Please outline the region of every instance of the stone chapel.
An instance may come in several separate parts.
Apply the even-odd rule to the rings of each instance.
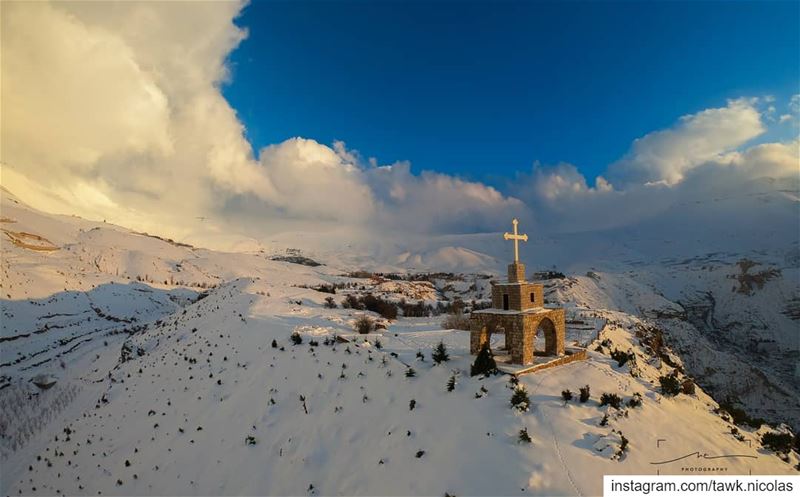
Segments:
[[[544,307],[543,284],[526,282],[524,265],[519,261],[518,248],[518,241],[527,241],[527,235],[517,233],[518,219],[513,219],[514,234],[504,233],[504,239],[514,241],[515,251],[514,262],[508,266],[508,278],[506,282],[499,282],[492,285],[492,307],[472,312],[470,318],[470,353],[476,355],[484,344],[488,342],[494,333],[504,333],[505,345],[495,352],[499,356],[506,354],[510,357],[510,364],[531,365],[537,356],[552,356],[547,359],[565,355],[565,312],[563,308]],[[539,333],[543,333],[544,343],[544,350],[535,350],[536,338]]]

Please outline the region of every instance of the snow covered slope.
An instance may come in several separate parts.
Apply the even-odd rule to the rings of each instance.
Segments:
[[[507,377],[468,377],[467,333],[439,330],[405,331],[326,345],[324,339],[349,331],[347,310],[325,310],[318,291],[272,286],[262,279],[239,279],[219,287],[186,310],[129,339],[128,347],[137,352],[111,369],[108,381],[81,416],[64,420],[35,460],[28,456],[32,470],[21,466],[8,492],[138,495],[155,494],[315,494],[414,495],[419,494],[598,495],[604,473],[651,473],[655,464],[693,451],[747,455],[725,463],[730,472],[781,473],[795,470],[759,446],[756,434],[745,431],[741,442],[731,434],[731,425],[712,411],[717,405],[702,392],[670,398],[660,395],[654,385],[660,372],[652,359],[644,356],[630,330],[638,320],[623,314],[608,314],[616,323],[605,325],[600,336],[614,347],[637,350],[636,377],[602,353],[592,352],[591,360],[524,377],[521,381],[531,396],[531,408],[523,412],[510,408],[511,391]],[[639,393],[643,405],[618,409],[599,405],[598,398],[604,392],[619,394],[625,403]],[[440,339],[450,346],[452,361],[433,366],[428,351]],[[587,383],[593,395],[587,403],[561,400],[562,389],[576,390]],[[304,342],[293,346],[288,336],[300,328]],[[681,463],[659,465],[661,472],[680,472]],[[532,444],[517,442],[520,429],[530,433]],[[451,374],[456,374],[456,389],[447,393],[446,385]],[[425,362],[414,358],[415,349],[423,349]],[[405,361],[417,374],[407,378]],[[669,442],[657,447],[659,437]],[[619,446],[624,435],[628,448]]]
[[[374,293],[392,300],[433,304],[458,297],[465,301],[486,298],[489,280],[483,276],[435,274],[417,281],[368,277],[334,258],[316,266],[273,260],[274,252],[222,253],[193,247],[109,225],[36,212],[3,190],[2,229],[13,232],[2,239],[2,325],[0,335],[0,494],[184,495],[193,494],[316,494],[413,495],[418,494],[597,495],[605,473],[686,473],[704,465],[703,461],[657,464],[693,452],[746,456],[725,459],[726,473],[796,473],[797,453],[779,457],[761,446],[761,434],[772,429],[788,433],[788,427],[735,427],[703,389],[665,397],[658,378],[674,372],[684,381],[705,363],[709,385],[737,389],[724,370],[747,360],[707,343],[712,336],[700,325],[707,313],[690,298],[722,286],[730,298],[714,297],[712,317],[739,322],[720,343],[732,345],[743,339],[741,309],[760,315],[782,307],[775,302],[793,294],[796,274],[790,263],[776,266],[772,254],[744,264],[732,256],[676,264],[626,265],[625,269],[547,280],[547,299],[567,305],[568,342],[589,347],[590,360],[522,377],[531,401],[527,412],[510,408],[512,392],[508,376],[469,377],[468,332],[440,329],[441,317],[399,318],[379,333],[352,338],[353,322],[367,311],[328,307],[326,297],[341,305],[345,293]],[[758,343],[772,354],[790,350],[793,341],[778,331],[795,322],[791,311],[764,324],[773,341]],[[765,365],[751,373],[787,391],[765,396],[776,404],[797,386]],[[440,340],[447,345],[452,360],[434,367],[429,353]],[[599,403],[602,393],[619,395],[620,409]],[[589,384],[592,396],[584,404],[577,400],[579,388]],[[765,403],[765,417],[792,419]],[[438,251],[445,258],[472,256],[470,251]],[[630,355],[623,366],[609,355],[616,350]],[[518,440],[522,428],[532,437],[531,445]],[[574,393],[573,401],[561,400],[565,388]],[[304,339],[296,346],[289,338],[294,331]],[[333,340],[348,335],[349,344]],[[380,267],[396,268],[396,260]]]

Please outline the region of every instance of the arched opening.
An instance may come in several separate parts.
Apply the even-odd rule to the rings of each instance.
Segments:
[[[534,338],[534,350],[535,355],[557,355],[557,338],[555,326],[551,319],[544,317],[539,323]]]
[[[506,346],[505,341],[505,332],[503,326],[497,326],[494,322],[490,322],[483,324],[477,332],[478,341],[476,345],[479,349],[484,343],[488,343],[489,347],[493,351],[505,349]]]
[[[496,353],[507,350],[507,339],[505,330],[502,325],[494,326],[494,329],[491,334],[490,344],[492,348]]]
[[[511,354],[508,348],[508,338],[502,320],[496,320],[492,319],[484,323],[478,328],[473,331],[471,335],[471,352],[476,355],[484,343],[488,344],[497,362],[511,362]]]

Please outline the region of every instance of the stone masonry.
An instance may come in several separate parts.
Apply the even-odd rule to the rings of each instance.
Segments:
[[[505,336],[505,347],[511,355],[511,363],[525,365],[533,364],[536,355],[563,356],[565,348],[565,313],[563,308],[544,308],[543,285],[525,281],[525,267],[518,260],[508,266],[508,282],[494,284],[492,288],[492,308],[475,311],[470,316],[470,350],[473,355],[477,354],[483,344],[488,342],[492,333],[503,332]],[[542,331],[545,341],[545,351],[534,351],[536,334]]]

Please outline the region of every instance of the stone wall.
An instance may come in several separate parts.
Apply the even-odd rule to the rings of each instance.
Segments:
[[[476,356],[483,344],[488,342],[492,334],[496,332],[497,328],[503,328],[505,336],[505,344],[510,353],[514,344],[520,342],[511,337],[522,336],[522,329],[524,322],[521,315],[517,314],[499,314],[473,313],[470,318],[470,353]]]
[[[518,283],[516,284],[496,284],[492,286],[492,307],[496,309],[504,309],[503,304],[503,294],[508,295],[509,303],[508,310],[526,310],[544,306],[543,293],[543,285],[536,283]],[[533,294],[533,300],[530,298]]]
[[[525,282],[525,267],[523,263],[516,262],[508,265],[508,282],[510,283]]]
[[[503,327],[505,334],[505,343],[513,363],[518,364],[533,364],[535,359],[535,338],[543,321],[546,320],[541,330],[545,334],[547,353],[554,355],[563,355],[565,348],[565,318],[564,309],[543,309],[539,312],[531,313],[492,313],[491,310],[472,313],[470,320],[470,353],[476,355],[483,344],[488,342],[492,333],[498,328]]]
[[[545,334],[546,344],[547,349],[545,352],[552,355],[560,355],[564,354],[565,348],[565,334],[566,330],[565,321],[565,310],[562,308],[555,308],[551,309],[545,309],[544,311],[530,314],[525,314],[525,329],[531,330],[531,347],[536,334],[540,331]]]
[[[519,376],[563,365],[570,363],[588,359],[588,355],[586,349],[574,351],[572,354],[559,357],[558,358],[545,363],[537,364],[527,368],[513,372],[514,376]]]

